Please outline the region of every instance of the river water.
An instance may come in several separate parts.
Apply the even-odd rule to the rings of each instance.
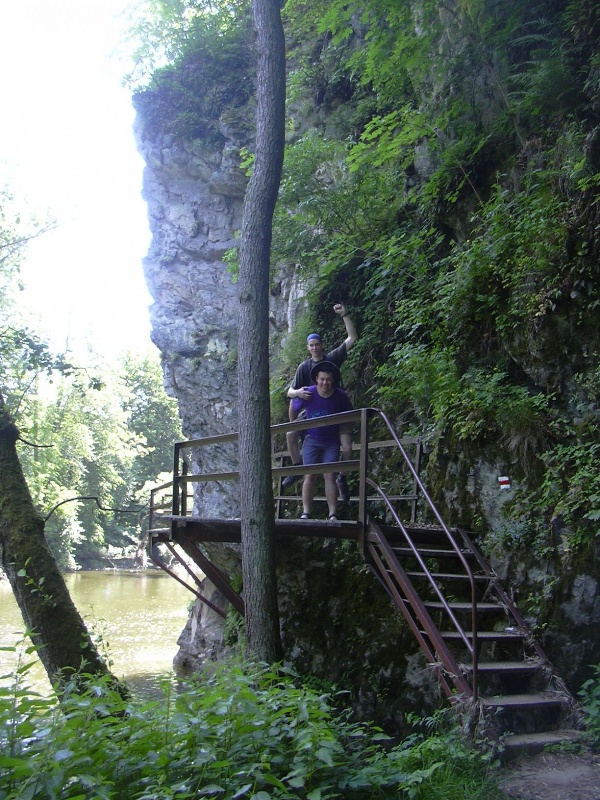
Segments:
[[[133,572],[108,570],[102,571],[68,573],[64,577],[73,601],[98,644],[101,653],[112,661],[111,670],[117,677],[125,679],[136,693],[148,693],[157,684],[159,676],[172,671],[172,661],[178,649],[177,640],[187,621],[189,604],[195,597],[175,580],[162,572],[150,571]],[[0,579],[0,646],[15,646],[23,637],[24,623],[8,581]],[[40,661],[28,674],[28,684],[37,691],[46,695],[51,688]],[[5,676],[15,668],[18,657],[15,652],[0,650],[0,685],[5,686],[13,681]]]

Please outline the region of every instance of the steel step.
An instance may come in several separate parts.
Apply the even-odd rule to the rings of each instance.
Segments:
[[[481,603],[476,603],[476,610],[480,612],[492,612],[497,611],[504,612],[505,608],[501,605],[496,603],[479,602]],[[454,611],[472,611],[472,604],[469,602],[448,601],[448,606]],[[445,607],[443,603],[438,601],[424,601],[425,607],[435,610],[445,610]]]
[[[584,735],[582,731],[570,729],[558,729],[554,730],[536,733],[518,734],[508,734],[501,737],[501,742],[504,749],[502,756],[503,760],[509,760],[523,754],[532,755],[541,752],[548,746],[553,746],[560,745],[567,742],[577,742],[583,739]]]
[[[418,547],[417,550],[420,556],[429,558],[430,557],[451,557],[458,558],[457,551],[451,548],[444,549],[438,548],[424,548]],[[402,555],[416,556],[412,548],[405,546],[391,545],[393,552]],[[473,553],[469,550],[461,548],[460,551],[465,558],[474,558]]]
[[[421,527],[410,525],[405,525],[405,529],[408,536],[416,545],[422,545],[429,544],[434,545],[438,544],[445,545],[449,543],[448,537],[442,528],[426,527]],[[401,530],[396,526],[381,525],[381,531],[391,545],[402,543],[406,540]],[[451,534],[457,543],[462,543],[462,536],[455,529],[450,529]]]
[[[469,581],[469,576],[464,573],[454,574],[456,573],[448,573],[430,572],[431,577],[437,580],[452,580]],[[478,573],[473,575],[474,581],[483,583],[491,580],[491,576]],[[412,578],[428,578],[427,574],[423,572],[411,571],[407,571],[407,575]]]
[[[564,695],[556,693],[536,694],[499,695],[488,697],[481,697],[480,700],[484,707],[493,708],[536,708],[561,706],[567,704],[567,699]]]
[[[415,588],[407,593],[421,595],[409,618],[416,624],[415,632],[422,637],[424,652],[447,653],[449,664],[455,659],[465,659],[446,674],[458,687],[465,680],[468,690],[474,680],[472,658],[474,631],[457,629],[439,630],[435,625],[445,618],[438,612],[449,611],[456,621],[475,610],[478,615],[488,614],[480,624],[489,629],[476,633],[484,661],[477,664],[482,686],[479,693],[480,709],[508,753],[528,749],[542,749],[546,745],[577,738],[577,732],[571,733],[558,729],[569,722],[561,721],[572,702],[567,692],[556,691],[548,682],[550,666],[524,623],[519,624],[519,614],[503,591],[498,579],[465,535],[451,531],[457,545],[455,550],[442,531],[410,530],[407,537],[390,528],[377,533],[376,526],[368,545],[381,555],[381,582],[387,574],[395,575],[385,562],[384,548],[388,545],[405,569],[405,579],[400,573],[393,579],[398,591],[393,597],[396,605],[413,607],[402,589],[407,577]],[[478,604],[466,599],[471,578],[477,583],[477,594],[484,599]],[[429,611],[432,627],[429,634],[419,620],[419,608]],[[456,600],[444,602],[445,592]],[[541,734],[524,732],[545,729]],[[446,692],[450,686],[449,679],[443,686]],[[436,594],[432,589],[432,583],[438,587]],[[461,563],[468,560],[468,569]]]
[[[482,662],[478,664],[478,670],[480,673],[493,674],[507,674],[540,671],[543,667],[542,661],[510,661],[488,662]],[[473,671],[473,663],[461,663],[461,669],[469,673]]]
[[[478,632],[477,636],[479,641],[523,641],[524,635],[520,632],[516,630],[514,631],[484,631]],[[440,631],[442,638],[449,640],[462,640],[462,637],[458,631]],[[474,637],[472,631],[465,631],[466,636],[471,639]],[[425,631],[421,632],[425,635],[427,635]]]

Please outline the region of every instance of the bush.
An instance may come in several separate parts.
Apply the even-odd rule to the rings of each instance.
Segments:
[[[388,738],[371,725],[353,723],[334,713],[331,696],[300,686],[295,676],[284,669],[273,669],[262,665],[218,667],[212,676],[180,688],[168,677],[162,684],[163,697],[151,702],[124,700],[101,681],[83,694],[74,691],[59,707],[22,688],[26,665],[20,669],[12,688],[0,690],[0,800],[40,800],[50,798],[156,800],[164,798],[252,798],[256,800],[275,798],[316,800],[338,798],[478,798],[498,796],[485,771],[480,757],[454,732],[426,737],[415,734],[406,743],[392,747]]]
[[[578,693],[585,716],[585,724],[589,733],[593,737],[596,742],[600,741],[600,664],[591,667],[594,671],[593,677],[584,682],[581,689]]]

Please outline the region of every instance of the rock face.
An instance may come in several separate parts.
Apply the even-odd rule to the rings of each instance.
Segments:
[[[166,390],[178,399],[183,432],[189,439],[230,432],[237,429],[237,326],[238,304],[235,284],[223,260],[225,253],[236,245],[235,234],[241,227],[245,179],[229,149],[217,153],[206,150],[197,142],[178,142],[171,136],[163,136],[157,142],[146,136],[139,119],[136,129],[138,147],[146,162],[143,193],[147,205],[153,240],[144,263],[146,281],[154,301],[151,307],[152,339],[161,352]],[[232,498],[223,493],[205,492],[196,499],[200,511],[210,516],[218,516],[226,503],[229,511]],[[205,467],[220,469],[228,454],[214,447],[212,452],[197,455]]]
[[[229,137],[220,151],[206,149],[199,141],[180,141],[169,135],[148,134],[139,115],[135,127],[138,148],[146,163],[143,194],[147,203],[153,242],[144,263],[146,281],[154,301],[151,307],[152,339],[161,352],[165,388],[178,402],[184,436],[193,439],[235,432],[238,428],[237,405],[238,296],[235,282],[222,257],[238,244],[236,237],[242,226],[243,201],[247,180],[239,166],[238,152],[243,143]],[[176,665],[184,669],[200,668],[207,658],[216,657],[223,649],[223,620],[196,602],[181,640]],[[279,341],[291,327],[303,300],[302,288],[292,274],[280,275],[273,289],[270,308],[272,339]],[[239,517],[237,484],[231,483],[199,485],[194,496],[194,514],[210,517]],[[237,449],[228,443],[193,451],[191,472],[232,470],[237,466]],[[213,563],[229,574],[240,572],[239,554],[235,548],[212,545],[209,554]],[[213,589],[207,585],[203,592],[211,596]],[[236,136],[228,128],[223,135]]]
[[[183,432],[190,439],[229,433],[238,430],[237,403],[238,302],[237,289],[232,273],[223,260],[226,253],[237,246],[242,223],[243,201],[247,180],[239,166],[239,149],[243,142],[227,139],[221,151],[208,150],[198,141],[181,141],[168,134],[158,138],[147,135],[139,116],[135,130],[138,148],[145,160],[143,196],[147,203],[152,239],[144,264],[146,282],[154,301],[150,309],[153,341],[161,352],[166,391],[178,400]],[[272,293],[270,316],[271,329],[278,341],[288,332],[303,301],[303,291],[293,273],[278,277]],[[237,492],[221,487],[217,492],[208,487],[196,495],[196,511],[208,516],[236,515]],[[201,469],[231,469],[236,454],[229,446],[223,445],[193,454]]]
[[[225,253],[236,245],[235,233],[241,229],[246,180],[235,159],[231,141],[219,152],[208,150],[198,141],[178,141],[172,136],[149,136],[139,114],[135,129],[138,149],[146,161],[143,195],[147,203],[152,239],[144,265],[146,281],[154,301],[151,307],[152,339],[161,352],[165,388],[178,402],[184,435],[191,439],[237,431],[237,336],[238,302],[235,282],[223,259]],[[180,649],[174,664],[182,672],[201,667],[205,660],[215,657],[223,651],[223,620],[197,601],[179,641]],[[235,483],[219,486],[199,484],[194,496],[195,513],[210,517],[239,516]],[[194,450],[191,472],[231,470],[236,460],[230,444]],[[229,571],[239,569],[239,555],[234,549],[216,548],[210,555],[219,568]],[[203,593],[212,594],[212,586],[206,585]]]

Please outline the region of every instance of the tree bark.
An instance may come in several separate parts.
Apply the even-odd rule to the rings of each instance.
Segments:
[[[280,181],[284,147],[285,101],[285,44],[278,0],[252,0],[258,56],[257,85],[256,152],[253,172],[245,196],[240,256],[239,293],[240,302],[238,383],[240,428],[239,445],[242,559],[248,655],[271,664],[282,657],[275,566],[275,529],[271,469],[269,377],[269,271],[273,213]]]
[[[60,694],[65,682],[77,675],[80,682],[85,682],[85,673],[96,676],[110,675],[108,668],[94,646],[87,629],[71,598],[61,573],[44,537],[44,521],[35,508],[20,464],[16,448],[19,432],[6,411],[2,395],[0,395],[0,562],[9,580],[29,634],[50,680]]]

